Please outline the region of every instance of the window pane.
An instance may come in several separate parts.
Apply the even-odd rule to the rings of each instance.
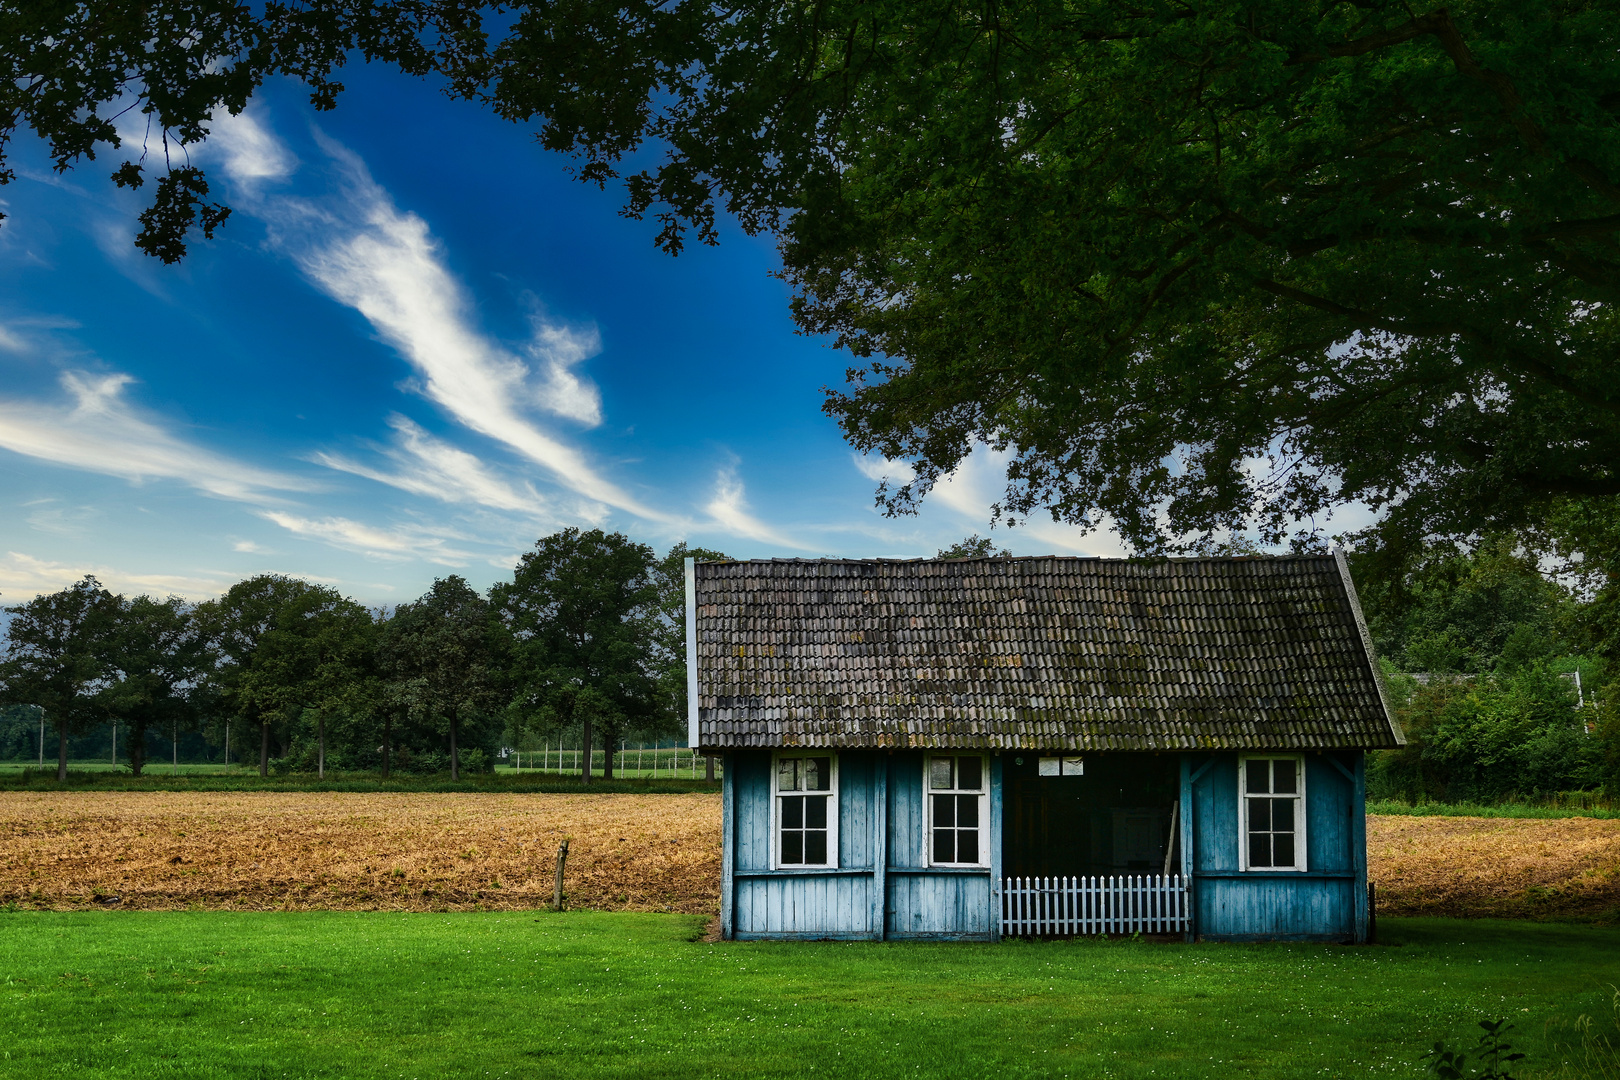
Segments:
[[[828,862],[827,851],[828,847],[826,831],[807,831],[804,835],[805,856],[803,861],[807,864],[824,864]]]
[[[778,761],[778,791],[794,791],[799,790],[798,772],[798,759],[784,758]]]
[[[957,786],[958,790],[969,790],[976,791],[981,790],[983,785],[982,780],[983,762],[981,758],[975,757],[964,757],[958,759],[957,769],[958,773]]]
[[[1281,759],[1273,762],[1274,786],[1272,790],[1276,793],[1298,793],[1296,769],[1300,763],[1292,759]]]
[[[934,829],[933,836],[933,863],[949,863],[954,861],[955,843],[955,830],[947,828]]]
[[[950,789],[952,785],[952,759],[947,757],[936,757],[930,759],[929,768],[929,785],[931,789],[940,790]]]
[[[801,832],[792,832],[784,831],[781,836],[781,863],[786,864],[800,864],[804,862],[803,840],[805,835]]]
[[[956,796],[956,808],[957,812],[956,825],[960,828],[977,828],[978,822],[979,796],[971,795]]]
[[[803,790],[812,790],[823,791],[830,790],[831,759],[826,757],[805,758],[803,764]]]
[[[1270,818],[1269,811],[1271,800],[1263,798],[1252,798],[1248,801],[1248,827],[1251,832],[1258,831],[1266,831],[1270,829]]]
[[[1295,863],[1295,854],[1294,835],[1290,832],[1273,834],[1273,845],[1274,861],[1272,865],[1279,867],[1293,867]]]
[[[1269,766],[1270,762],[1264,759],[1249,759],[1246,763],[1246,792],[1253,794],[1267,793],[1271,790],[1269,782]]]
[[[1270,834],[1262,832],[1250,833],[1249,842],[1249,866],[1256,868],[1271,867]]]
[[[975,863],[979,862],[978,829],[963,829],[957,832],[958,844],[957,862],[966,863]]]
[[[788,829],[802,829],[804,825],[804,796],[781,797],[782,827]]]
[[[1294,819],[1294,808],[1296,800],[1288,799],[1274,799],[1272,803],[1272,812],[1271,829],[1275,832],[1293,832],[1295,828]]]
[[[955,826],[955,797],[951,795],[939,795],[932,795],[933,807],[933,825],[938,828],[948,828]]]
[[[828,796],[804,796],[803,800],[805,805],[804,820],[804,827],[811,829],[827,829],[827,812]]]

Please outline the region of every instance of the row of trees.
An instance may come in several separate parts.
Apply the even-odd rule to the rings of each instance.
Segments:
[[[1407,747],[1374,755],[1369,774],[1370,795],[1412,800],[1493,801],[1510,796],[1542,796],[1574,790],[1620,792],[1620,659],[1616,657],[1610,577],[1598,567],[1564,565],[1521,535],[1493,535],[1470,547],[1436,544],[1391,560],[1389,551],[1368,550],[1355,560],[1357,581],[1394,704],[1409,739]]]
[[[65,778],[70,740],[111,721],[120,727],[126,760],[137,775],[145,765],[150,732],[178,733],[234,723],[254,736],[261,776],[277,761],[304,759],[321,775],[334,763],[392,771],[398,764],[445,765],[454,776],[489,763],[492,741],[502,733],[578,734],[587,750],[596,739],[608,745],[628,735],[656,737],[679,728],[685,713],[685,665],[682,644],[685,557],[725,558],[721,553],[677,545],[662,556],[623,535],[570,528],[541,539],[520,561],[512,577],[482,594],[457,575],[438,580],[415,602],[374,611],[324,585],[280,575],[253,576],[206,603],[113,594],[92,577],[13,608],[0,675],[0,704],[41,708],[58,741],[58,778]]]

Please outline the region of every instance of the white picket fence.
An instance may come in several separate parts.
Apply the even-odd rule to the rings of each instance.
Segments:
[[[1003,883],[1001,933],[1005,936],[1052,936],[1183,932],[1189,927],[1188,892],[1180,875],[1115,875],[1082,877],[1008,878]]]

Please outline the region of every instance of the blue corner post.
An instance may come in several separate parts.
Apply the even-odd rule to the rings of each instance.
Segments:
[[[990,782],[989,827],[990,846],[989,931],[991,941],[1000,942],[1001,930],[1003,875],[1003,764],[1001,755],[997,753],[990,758]]]
[[[735,804],[736,798],[734,761],[736,752],[727,750],[722,757],[722,829],[721,936],[723,940],[732,940],[734,935],[734,905],[735,893],[734,862],[736,855],[735,828]]]
[[[1179,816],[1180,844],[1180,871],[1186,891],[1188,922],[1183,940],[1190,942],[1195,941],[1197,907],[1193,874],[1194,860],[1193,848],[1195,831],[1194,822],[1193,781],[1190,756],[1184,753],[1180,757],[1180,812]]]
[[[888,786],[890,762],[889,754],[876,753],[873,765],[872,806],[873,845],[872,850],[873,874],[870,917],[873,940],[884,941],[886,931],[888,843]]]
[[[1369,907],[1366,832],[1366,752],[1358,750],[1355,755],[1351,823],[1352,827],[1353,863],[1356,874],[1354,939],[1357,944],[1366,944],[1369,936]]]

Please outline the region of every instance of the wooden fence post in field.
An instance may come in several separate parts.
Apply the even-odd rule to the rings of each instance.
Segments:
[[[565,865],[569,847],[569,839],[565,837],[559,848],[556,863],[554,891],[554,909],[560,912],[564,910],[565,900],[564,885]]]

